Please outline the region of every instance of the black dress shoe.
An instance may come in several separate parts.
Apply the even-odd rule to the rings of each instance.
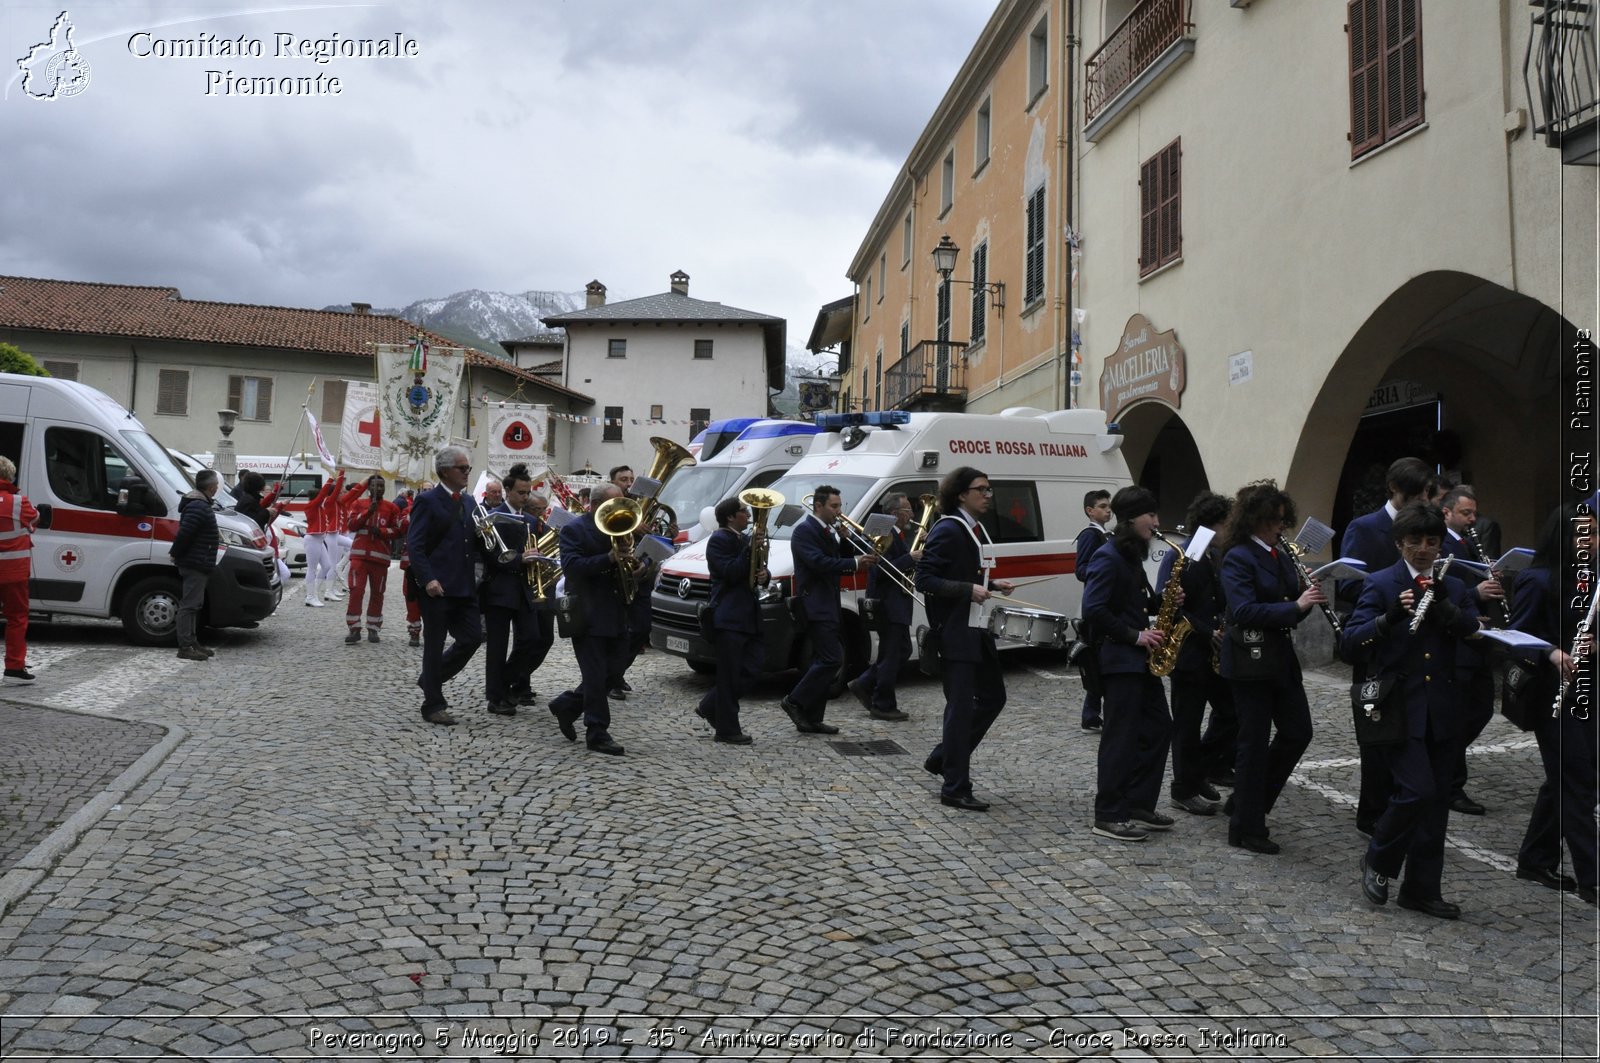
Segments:
[[[741,732],[728,735],[723,735],[719,734],[714,737],[714,741],[718,743],[733,745],[746,746],[753,744],[753,738],[748,734]]]
[[[923,766],[924,770],[936,776],[942,776],[944,768],[943,758],[935,754],[931,754],[925,760]]]
[[[517,708],[514,702],[507,700],[488,703],[488,711],[492,714],[509,717],[517,714]]]
[[[618,686],[609,690],[607,695],[610,700],[626,700],[627,696],[627,692]]]
[[[423,718],[427,723],[445,726],[451,726],[456,724],[457,720],[450,714],[446,708],[440,707],[427,710],[423,714]]]
[[[865,710],[871,712],[871,692],[858,679],[847,682],[847,690],[852,694]]]
[[[550,711],[556,718],[560,732],[569,742],[575,742],[577,737],[574,724],[582,713],[558,710],[555,706],[551,704]]]
[[[1226,788],[1232,788],[1235,783],[1235,773],[1233,769],[1227,769],[1222,771],[1214,772],[1208,776],[1206,782],[1214,786],[1218,786]]]
[[[1094,720],[1083,721],[1081,725],[1083,731],[1095,733],[1101,733],[1104,725],[1100,719],[1092,719]]]
[[[618,743],[607,734],[587,741],[587,748],[591,751],[620,756],[624,754],[625,750],[623,746]]]
[[[1219,802],[1223,799],[1220,794],[1213,786],[1208,783],[1202,783],[1197,790],[1197,794],[1203,799],[1210,802]]]
[[[1410,897],[1402,890],[1398,896],[1398,905],[1402,908],[1420,912],[1439,919],[1455,920],[1460,918],[1461,910],[1458,905],[1441,899],[1418,899]]]
[[[1381,906],[1386,904],[1388,897],[1388,880],[1369,865],[1364,853],[1361,858],[1362,884],[1363,893],[1371,903]]]
[[[1534,882],[1542,886],[1564,892],[1574,892],[1578,888],[1576,880],[1553,869],[1528,866],[1518,863],[1516,870],[1516,878]]]
[[[908,714],[900,710],[878,710],[874,709],[869,711],[869,715],[872,719],[885,721],[898,722],[909,720],[910,718]]]
[[[1462,792],[1454,796],[1451,803],[1451,811],[1462,814],[1477,816],[1482,816],[1486,814],[1486,808]]]
[[[698,703],[694,711],[696,716],[709,723],[713,720],[713,710],[703,703]]]
[[[1281,846],[1266,836],[1253,834],[1236,834],[1230,831],[1228,841],[1230,846],[1265,855],[1277,855],[1281,850]]]
[[[967,811],[979,812],[986,811],[990,808],[990,804],[979,800],[968,794],[954,797],[941,795],[940,801],[943,805]]]
[[[512,693],[512,699],[516,705],[523,707],[527,706],[531,706],[537,703],[538,695],[534,692],[530,690],[528,691],[517,691]]]
[[[820,721],[813,721],[809,723],[810,730],[807,733],[826,735],[835,735],[840,733],[840,729],[836,726],[830,725]]]
[[[800,733],[810,733],[804,712],[798,704],[794,702],[786,695],[780,699],[780,706]]]

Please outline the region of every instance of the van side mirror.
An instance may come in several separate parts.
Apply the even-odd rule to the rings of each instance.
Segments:
[[[53,506],[48,503],[41,503],[36,506],[38,517],[35,527],[39,530],[48,530],[53,520]]]
[[[151,493],[148,484],[140,478],[129,475],[122,480],[117,495],[116,509],[119,515],[128,516],[142,515],[148,512]]]

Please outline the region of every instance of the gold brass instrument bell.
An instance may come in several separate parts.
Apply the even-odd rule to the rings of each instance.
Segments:
[[[631,603],[638,593],[638,576],[637,559],[634,554],[632,536],[644,522],[645,504],[636,498],[616,497],[601,503],[593,512],[595,526],[612,540],[612,556],[616,564],[619,589],[625,605]]]
[[[782,493],[765,489],[747,489],[738,495],[739,501],[753,511],[751,534],[751,559],[748,585],[753,589],[757,586],[757,572],[767,567],[770,547],[767,526],[771,511],[786,504]]]

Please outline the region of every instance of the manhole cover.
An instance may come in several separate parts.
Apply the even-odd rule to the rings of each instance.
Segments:
[[[903,755],[908,752],[893,740],[877,740],[875,741],[836,741],[828,743],[836,752],[843,756],[874,756]]]

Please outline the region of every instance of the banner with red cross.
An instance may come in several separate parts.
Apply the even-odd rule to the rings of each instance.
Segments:
[[[379,471],[382,467],[382,419],[379,407],[379,394],[377,384],[372,381],[346,381],[346,399],[341,420],[340,441],[341,464],[348,469],[367,471]]]

